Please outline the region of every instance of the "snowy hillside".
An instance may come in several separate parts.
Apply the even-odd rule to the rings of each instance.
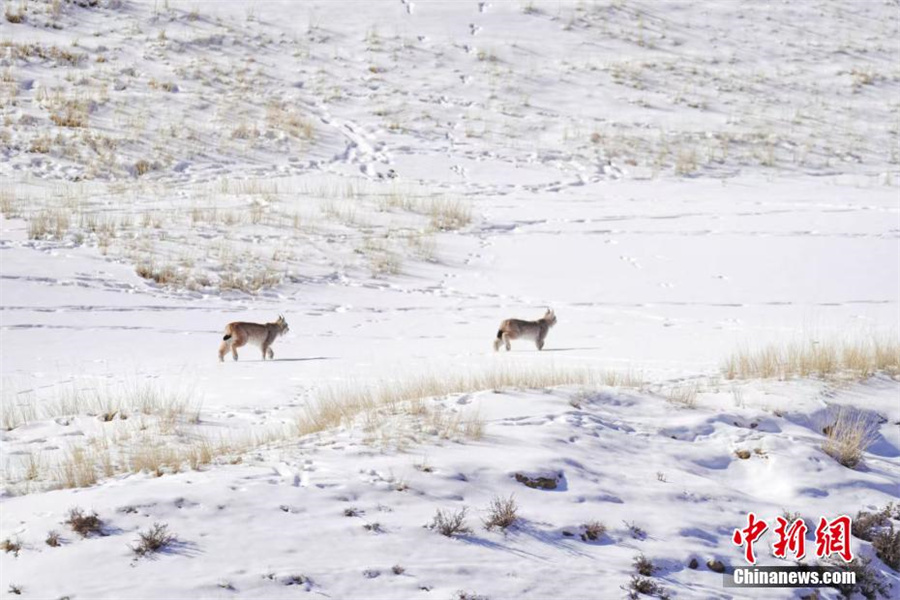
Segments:
[[[891,597],[900,585],[900,270],[900,7],[894,2],[705,3],[636,1],[271,1],[5,0],[0,25],[0,427],[0,593],[33,598],[293,597],[304,591],[334,598],[440,598],[809,597],[813,589],[725,589],[719,569],[746,565],[732,535],[752,511],[768,521],[789,514],[810,526],[845,513],[868,526],[854,529],[858,597]],[[280,313],[291,326],[266,362],[251,344],[219,363],[217,351],[229,321],[273,322]],[[541,352],[527,339],[495,353],[492,346],[504,318],[538,319],[550,306],[558,317]],[[773,555],[771,534],[756,546],[762,565],[793,565]],[[490,523],[513,498],[518,518],[508,527]],[[454,515],[465,516],[459,532],[439,531]],[[840,598],[840,589],[817,588],[818,597]],[[158,524],[156,542],[139,540]]]

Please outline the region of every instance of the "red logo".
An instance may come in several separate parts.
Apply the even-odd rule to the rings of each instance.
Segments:
[[[837,554],[846,562],[852,562],[853,556],[850,547],[851,519],[847,516],[840,516],[829,523],[822,517],[816,530],[816,556],[821,557]]]
[[[746,545],[745,552],[745,559],[751,564],[755,564],[756,558],[753,549],[753,544],[766,530],[769,526],[763,521],[757,520],[756,515],[751,512],[748,516],[748,526],[744,529],[738,529],[734,530],[732,540],[734,544],[739,546]]]
[[[786,558],[786,551],[789,550],[798,561],[805,556],[805,536],[808,529],[805,523],[802,519],[797,519],[788,528],[788,521],[781,517],[776,517],[778,525],[774,531],[778,538],[773,547],[775,556],[781,558]]]
[[[852,562],[853,556],[850,545],[851,518],[843,514],[829,522],[825,517],[821,517],[815,532],[815,555],[820,559],[836,554],[846,562]],[[809,528],[801,518],[789,523],[784,517],[777,517],[774,532],[777,538],[773,545],[774,557],[789,558],[789,554],[796,560],[801,560],[806,554],[806,535]],[[758,541],[768,529],[768,524],[760,519],[752,512],[747,515],[747,526],[742,529],[735,529],[732,538],[733,543],[744,548],[745,558],[749,564],[756,564],[756,557],[753,544]]]

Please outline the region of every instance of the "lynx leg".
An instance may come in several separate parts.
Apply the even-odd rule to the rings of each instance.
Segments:
[[[274,353],[271,347],[269,347],[267,351],[268,359],[271,360],[274,358]]]
[[[220,347],[218,351],[218,355],[220,362],[224,362],[224,356],[228,351],[229,344],[227,341],[223,341],[220,345]]]
[[[493,341],[493,348],[495,352],[497,352],[502,342],[503,341],[499,338],[498,338]]]
[[[238,360],[237,346],[234,344],[232,344],[231,349],[233,360],[236,361]]]
[[[542,338],[538,338],[536,341],[536,345],[539,351],[542,350],[542,349],[544,345],[544,339]]]
[[[504,333],[502,337],[502,341],[504,342],[506,350],[509,351],[511,350],[510,338],[508,334]]]
[[[262,356],[262,360],[266,360],[268,352],[270,352],[269,347],[265,344],[261,346]]]

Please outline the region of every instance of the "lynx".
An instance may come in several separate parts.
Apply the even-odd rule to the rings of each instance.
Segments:
[[[288,332],[290,328],[283,316],[279,316],[275,322],[262,324],[246,322],[233,322],[228,324],[225,329],[225,335],[219,349],[218,354],[220,361],[224,361],[224,357],[230,348],[234,361],[238,360],[237,348],[251,342],[261,347],[263,360],[275,358],[271,346],[278,337]]]
[[[542,349],[547,335],[550,328],[555,325],[557,320],[553,310],[548,308],[544,316],[538,320],[530,321],[515,319],[508,319],[502,322],[493,344],[495,352],[499,350],[501,344],[505,344],[507,352],[511,349],[510,341],[518,338],[533,339],[538,349]]]

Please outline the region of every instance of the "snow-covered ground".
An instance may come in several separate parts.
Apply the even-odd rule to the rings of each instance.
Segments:
[[[602,598],[627,596],[635,556],[645,554],[658,568],[650,578],[678,598],[797,597],[811,590],[728,589],[706,561],[741,566],[743,551],[730,540],[751,511],[766,519],[797,512],[814,528],[819,518],[877,510],[900,497],[900,383],[885,372],[860,381],[842,378],[728,379],[722,366],[732,352],[775,345],[897,338],[900,327],[900,15],[896,2],[725,3],[607,1],[162,2],[6,2],[0,26],[0,349],[2,388],[0,538],[22,547],[0,555],[0,593],[39,598],[291,597],[304,590],[336,598]],[[842,405],[857,408],[878,430],[859,467],[845,468],[823,451],[824,433]],[[291,326],[268,362],[250,345],[220,364],[216,354],[226,322],[274,320],[281,313]],[[509,353],[491,349],[501,319],[537,319],[548,306],[559,316],[542,352],[520,340]],[[403,400],[369,407],[321,428],[311,418],[374,388],[392,390]],[[178,540],[159,554],[137,559],[129,546],[154,523],[165,523]],[[505,533],[481,526],[492,500],[514,495],[521,520]],[[428,527],[436,512],[466,509],[471,533],[448,539]],[[82,538],[64,523],[72,507],[98,512],[103,534]],[[852,546],[896,592],[900,577],[856,537]],[[556,490],[528,489],[515,474],[556,478]],[[548,385],[472,385],[496,375]],[[758,550],[761,564],[792,564],[772,557],[770,533]],[[607,527],[596,541],[582,537],[593,520]],[[44,543],[52,529],[63,536],[58,548]]]

